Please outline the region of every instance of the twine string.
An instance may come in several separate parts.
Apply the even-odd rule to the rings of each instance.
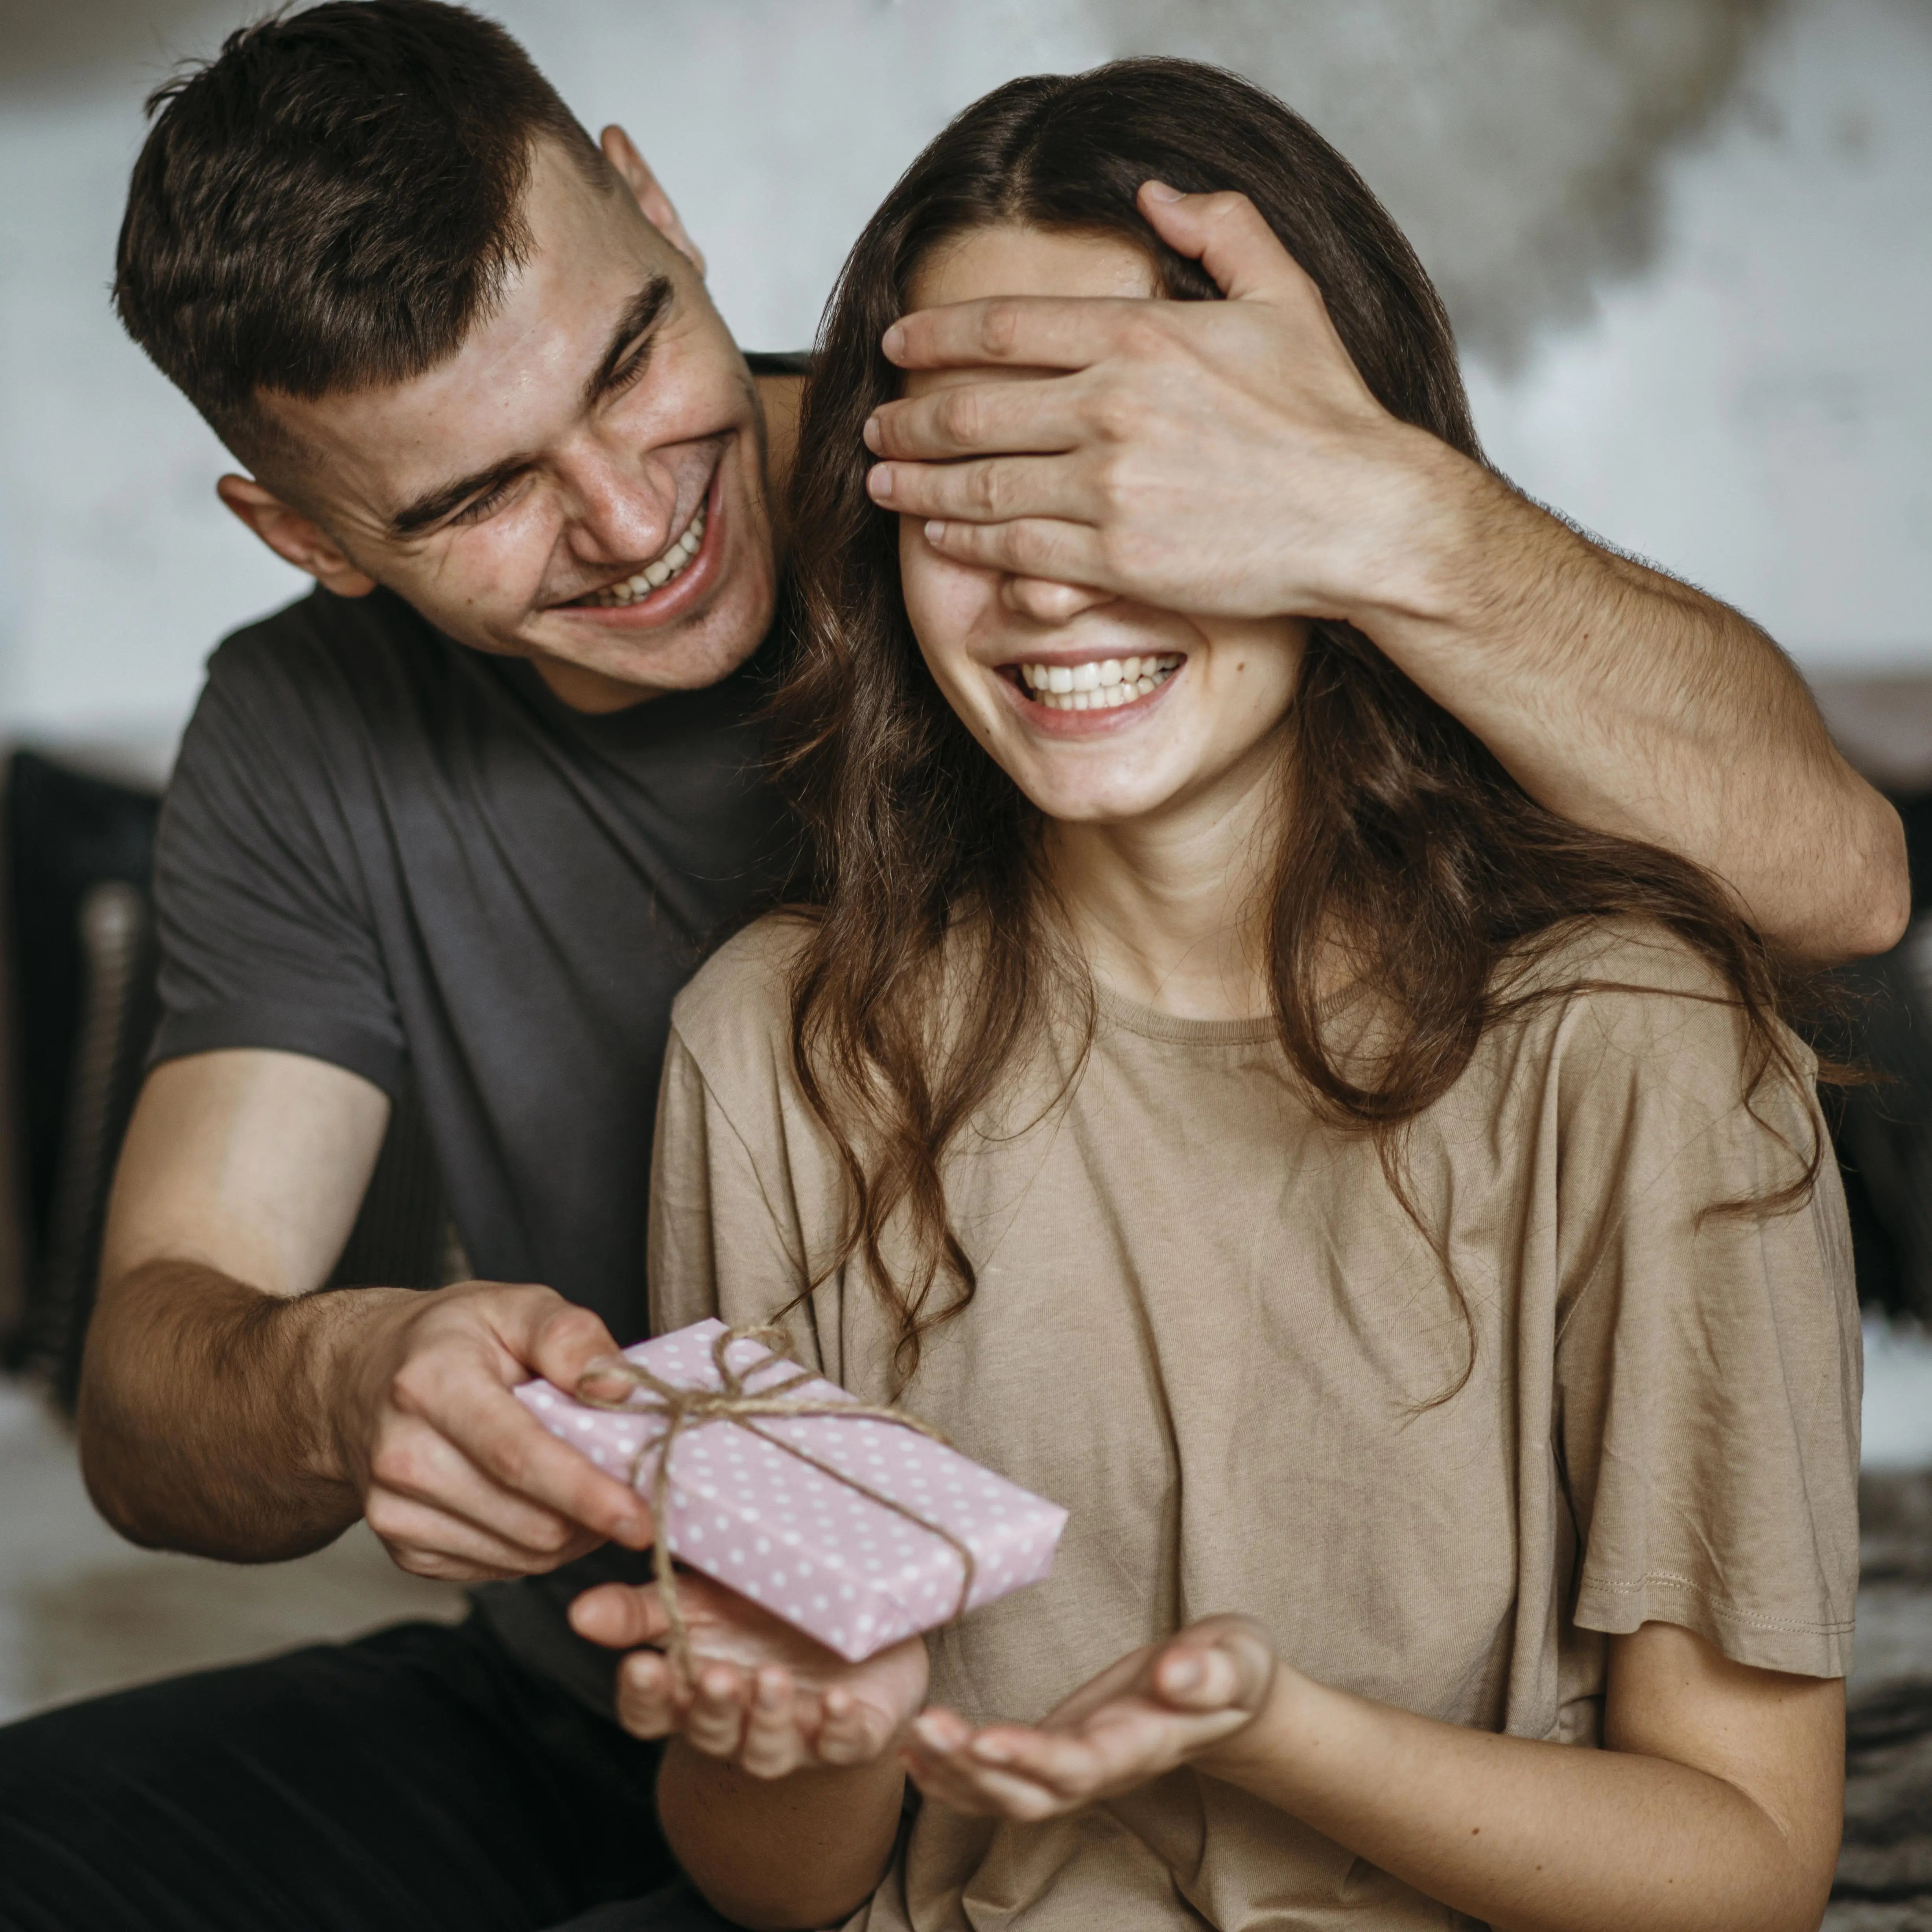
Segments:
[[[656,1454],[650,1490],[656,1534],[652,1554],[654,1576],[668,1623],[664,1650],[681,1684],[688,1689],[693,1682],[688,1628],[682,1612],[667,1532],[673,1446],[686,1430],[716,1422],[730,1423],[944,1541],[961,1560],[962,1574],[958,1598],[948,1619],[962,1615],[970,1597],[976,1569],[972,1551],[953,1532],[756,1424],[759,1418],[833,1418],[876,1420],[910,1429],[944,1446],[951,1447],[940,1432],[896,1407],[868,1406],[842,1394],[835,1399],[795,1394],[819,1378],[806,1368],[755,1392],[746,1386],[748,1378],[776,1361],[791,1360],[790,1340],[782,1330],[766,1325],[725,1328],[714,1340],[712,1352],[718,1387],[689,1387],[667,1382],[646,1366],[625,1356],[608,1357],[584,1372],[575,1392],[577,1400],[598,1409],[665,1418],[662,1433],[644,1442],[632,1456],[628,1480],[632,1488],[639,1486],[647,1458]],[[730,1365],[729,1351],[741,1340],[756,1342],[767,1352],[741,1373]],[[621,1397],[590,1393],[590,1383],[617,1378],[631,1384]],[[655,1406],[640,1409],[632,1400],[640,1390],[655,1398]]]

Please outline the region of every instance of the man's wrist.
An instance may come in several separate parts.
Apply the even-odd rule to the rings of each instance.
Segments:
[[[420,1306],[420,1291],[364,1286],[320,1290],[281,1306],[280,1314],[300,1331],[290,1338],[299,1382],[295,1394],[305,1420],[304,1465],[317,1480],[356,1490],[358,1457],[352,1443],[357,1419],[369,1406],[366,1383],[376,1369],[374,1357],[386,1354],[388,1336]]]

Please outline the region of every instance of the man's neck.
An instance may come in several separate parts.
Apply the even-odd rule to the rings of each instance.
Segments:
[[[604,716],[631,709],[660,694],[657,689],[642,687],[589,668],[546,656],[532,656],[527,660],[553,694],[568,709],[586,715]]]

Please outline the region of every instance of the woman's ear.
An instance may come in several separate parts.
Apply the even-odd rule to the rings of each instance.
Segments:
[[[623,180],[647,220],[696,268],[701,278],[706,272],[705,257],[686,231],[673,204],[623,128],[614,124],[602,129],[598,145],[608,162]]]

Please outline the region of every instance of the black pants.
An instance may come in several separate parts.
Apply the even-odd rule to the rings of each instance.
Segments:
[[[65,1707],[0,1729],[0,1932],[546,1932],[585,1914],[586,1928],[608,1924],[604,1903],[652,1895],[620,1919],[640,1932],[688,1932],[724,1925],[683,1886],[658,1830],[652,1796],[658,1748],[632,1739],[518,1665],[478,1618],[460,1627],[404,1624],[349,1645],[317,1646],[255,1664],[192,1676]]]

